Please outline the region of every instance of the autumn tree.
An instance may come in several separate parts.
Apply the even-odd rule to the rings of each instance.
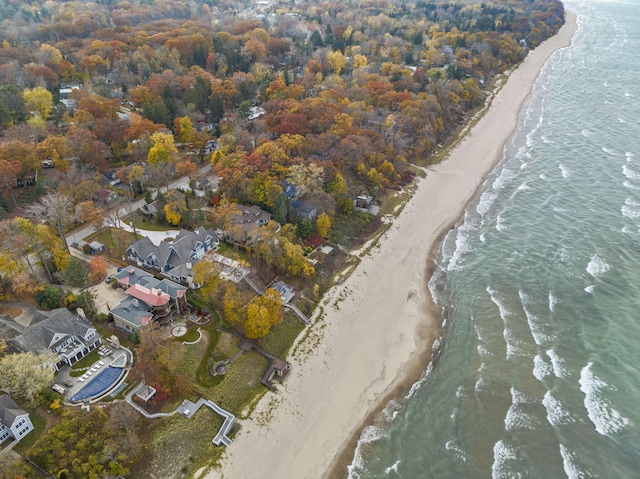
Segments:
[[[168,133],[155,132],[151,137],[152,146],[149,151],[148,156],[148,162],[153,165],[156,165],[162,163],[169,163],[173,161],[173,157],[177,154],[177,149],[175,146],[174,135]]]
[[[0,191],[7,190],[12,198],[15,207],[19,206],[18,205],[12,191],[16,185],[16,181],[22,167],[18,161],[7,161],[0,158]]]
[[[25,89],[23,92],[23,99],[26,110],[30,112],[32,116],[30,122],[34,125],[42,126],[48,118],[52,109],[53,99],[51,92],[41,87],[36,87],[32,89]]]
[[[316,220],[316,230],[320,236],[326,239],[328,236],[329,231],[332,225],[331,218],[325,213],[321,213]]]
[[[71,198],[61,193],[51,193],[41,197],[40,202],[31,205],[27,207],[27,213],[32,217],[53,226],[57,229],[65,249],[69,253],[69,248],[67,242],[65,232],[65,228],[72,220],[73,203]]]
[[[247,337],[251,339],[256,339],[266,335],[274,325],[280,324],[283,320],[284,315],[282,307],[282,301],[278,292],[274,288],[270,288],[265,291],[264,295],[256,297],[247,307],[247,318],[244,327]]]
[[[42,354],[38,354],[31,352],[11,354],[0,357],[0,389],[11,395],[23,398],[34,404],[37,394],[42,390],[50,385],[53,381],[55,373],[53,367],[55,360],[54,354],[49,352]]]

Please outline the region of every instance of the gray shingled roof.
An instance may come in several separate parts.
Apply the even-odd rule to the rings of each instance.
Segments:
[[[127,297],[120,302],[117,306],[110,311],[111,314],[120,318],[138,327],[141,327],[142,318],[147,317],[151,317],[152,315],[149,311],[149,306],[142,301],[135,300],[135,298]]]
[[[55,335],[58,333],[68,336],[75,335],[81,340],[86,335],[87,330],[93,326],[85,319],[72,313],[66,308],[53,309],[48,314],[48,318],[27,327],[23,334],[9,341],[9,344],[19,351],[25,352],[29,351],[36,352],[43,352],[48,350]],[[41,313],[47,315],[46,311]]]
[[[21,408],[10,398],[8,394],[4,394],[0,396],[0,423],[9,428],[12,426],[16,418],[23,415],[28,414],[26,411]]]
[[[142,278],[154,278],[151,274],[139,269],[132,266],[128,266],[121,271],[113,275],[118,281],[128,285],[132,285],[140,282]]]

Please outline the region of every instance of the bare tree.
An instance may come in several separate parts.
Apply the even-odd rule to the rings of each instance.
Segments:
[[[68,253],[70,253],[69,247],[67,243],[65,232],[65,227],[69,225],[73,220],[73,200],[69,197],[60,193],[51,193],[42,197],[39,203],[34,204],[27,207],[27,211],[28,215],[44,223],[50,224],[56,228]]]

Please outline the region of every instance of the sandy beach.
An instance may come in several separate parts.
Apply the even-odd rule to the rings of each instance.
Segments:
[[[295,355],[289,358],[293,369],[277,394],[266,393],[249,419],[241,420],[241,429],[226,452],[221,468],[213,470],[204,476],[208,479],[268,478],[289,479],[344,477],[360,432],[371,420],[372,415],[395,396],[403,395],[426,367],[431,357],[431,345],[439,333],[439,317],[432,304],[427,285],[434,258],[443,235],[453,227],[487,175],[502,157],[504,145],[517,126],[519,113],[542,67],[553,52],[568,45],[576,28],[576,16],[567,12],[567,22],[559,33],[534,50],[512,74],[492,102],[490,108],[452,152],[447,160],[427,170],[427,177],[419,181],[417,191],[390,228],[345,281],[327,294],[316,312],[319,316],[310,333],[303,332]]]

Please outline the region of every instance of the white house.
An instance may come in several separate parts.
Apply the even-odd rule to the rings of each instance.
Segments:
[[[13,438],[17,441],[19,441],[34,428],[28,413],[18,406],[7,394],[0,395],[0,444],[9,438]]]

